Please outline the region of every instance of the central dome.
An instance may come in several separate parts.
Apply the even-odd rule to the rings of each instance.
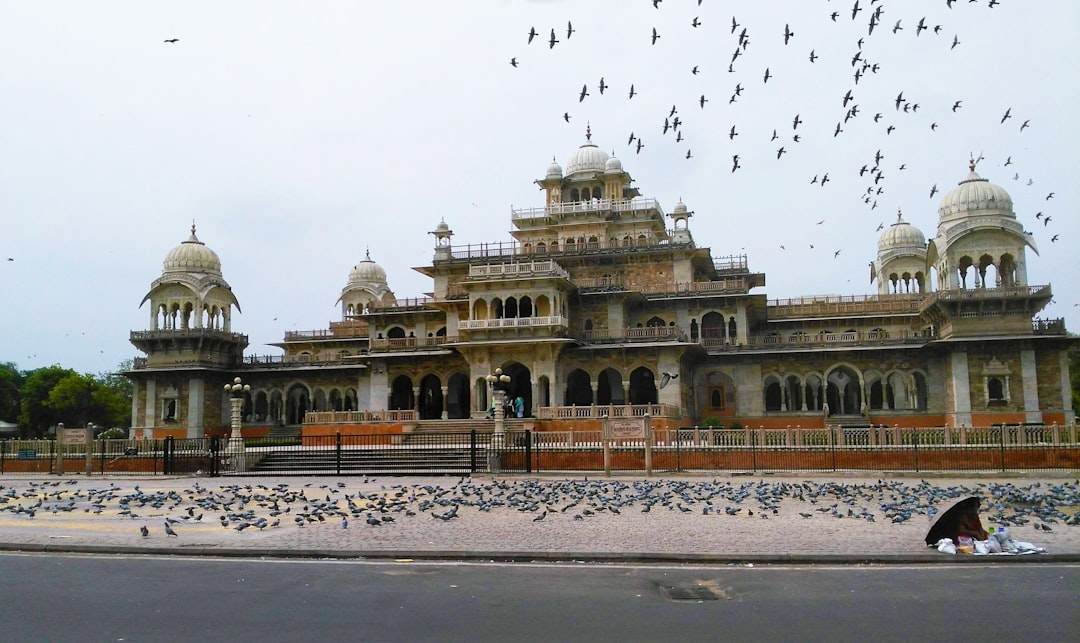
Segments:
[[[1002,188],[979,176],[975,171],[975,165],[973,161],[969,164],[970,172],[966,178],[955,188],[945,195],[940,203],[938,216],[943,217],[970,212],[983,211],[996,211],[1012,214],[1013,205],[1010,195]]]
[[[566,167],[566,177],[581,172],[595,172],[604,173],[609,155],[591,142],[591,129],[587,127],[586,140],[572,155]]]
[[[191,236],[178,246],[169,251],[164,261],[164,272],[202,272],[221,276],[221,263],[218,255],[199,240],[196,235],[195,225],[193,224],[191,230]]]

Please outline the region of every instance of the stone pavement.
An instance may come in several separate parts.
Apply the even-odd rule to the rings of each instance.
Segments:
[[[0,550],[226,556],[629,561],[803,563],[1080,562],[1080,525],[1050,522],[1051,532],[1034,528],[1039,519],[1009,527],[1012,537],[1046,549],[1047,555],[1003,556],[948,556],[923,545],[929,518],[923,512],[897,523],[886,516],[892,497],[888,489],[919,486],[924,478],[801,474],[739,476],[727,472],[715,475],[625,476],[587,479],[592,493],[564,511],[572,501],[566,491],[584,483],[581,475],[497,478],[482,476],[462,480],[456,477],[250,477],[246,478],[4,475],[0,482]],[[969,489],[987,498],[990,485],[1006,484],[1039,495],[1055,485],[1075,485],[1073,477],[934,477],[925,479],[932,487],[958,494]],[[733,491],[785,488],[786,492],[766,511],[753,494],[731,501]],[[454,517],[441,520],[457,501],[498,497],[505,504],[460,504]],[[346,510],[353,501],[360,513],[347,513],[348,527],[330,509]],[[635,488],[650,488],[652,502],[631,498]],[[373,500],[398,501],[395,511],[379,511]],[[367,514],[394,519],[374,526],[367,523]],[[1056,505],[1056,510],[1072,517],[1080,507]],[[984,526],[993,525],[984,499],[982,517]],[[264,526],[235,527],[263,516]],[[830,491],[812,498],[798,488]],[[704,488],[727,492],[705,500]],[[165,519],[171,519],[175,537],[165,534]],[[538,494],[563,489],[537,503]],[[234,503],[208,507],[207,501]],[[143,504],[121,500],[142,497]]]

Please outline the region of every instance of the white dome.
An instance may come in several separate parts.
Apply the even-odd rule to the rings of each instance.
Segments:
[[[939,216],[943,218],[952,215],[970,212],[987,211],[1002,211],[1012,215],[1013,204],[1009,194],[1002,188],[979,176],[974,170],[974,164],[972,161],[969,175],[952,190],[944,196],[940,203],[939,210]]]
[[[878,242],[878,252],[901,249],[926,250],[926,237],[922,231],[902,219],[902,214],[898,211],[898,220],[886,229],[881,235]]]
[[[357,264],[350,273],[349,278],[349,286],[359,285],[368,286],[381,285],[385,286],[387,282],[385,270],[370,258],[370,253],[367,252],[364,260]]]
[[[615,174],[623,172],[623,167],[621,161],[614,156],[608,158],[605,164],[605,173]]]
[[[586,142],[573,153],[566,167],[566,175],[569,176],[581,172],[604,172],[609,155],[591,142],[591,129],[587,127]]]
[[[673,214],[678,215],[683,214],[687,214],[688,210],[684,202],[680,199],[674,207]]]
[[[164,261],[164,272],[185,272],[208,273],[221,277],[221,263],[217,254],[198,239],[195,232],[195,225],[193,224],[191,230],[191,236],[178,246],[169,251]]]
[[[560,178],[563,176],[562,167],[553,159],[552,163],[548,167],[544,178]]]

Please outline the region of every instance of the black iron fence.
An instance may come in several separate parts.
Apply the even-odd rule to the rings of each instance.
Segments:
[[[453,475],[589,471],[604,471],[604,444],[599,432],[559,433],[508,430],[504,435],[474,431],[405,434],[328,435],[286,439],[168,438],[161,440],[98,440],[88,445],[56,446],[55,441],[0,440],[0,474],[29,473],[61,474],[65,473],[194,475]],[[759,431],[683,429],[658,432],[651,446],[653,471],[741,471],[764,472],[799,471],[1035,471],[1080,470],[1080,444],[1047,444],[1032,440],[1017,444],[1015,428],[988,428],[978,443],[948,444],[932,431],[911,431],[900,439],[858,439],[858,434],[827,431],[794,444],[778,435]],[[645,471],[645,445],[643,440],[619,440],[609,444],[610,468],[617,471]]]

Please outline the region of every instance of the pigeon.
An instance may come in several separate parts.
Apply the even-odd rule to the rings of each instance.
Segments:
[[[150,536],[149,535],[149,531],[147,526],[143,524],[140,528],[140,532],[143,538]]]
[[[173,529],[167,521],[164,524],[164,530],[167,536],[173,536],[178,537],[178,535]]]

